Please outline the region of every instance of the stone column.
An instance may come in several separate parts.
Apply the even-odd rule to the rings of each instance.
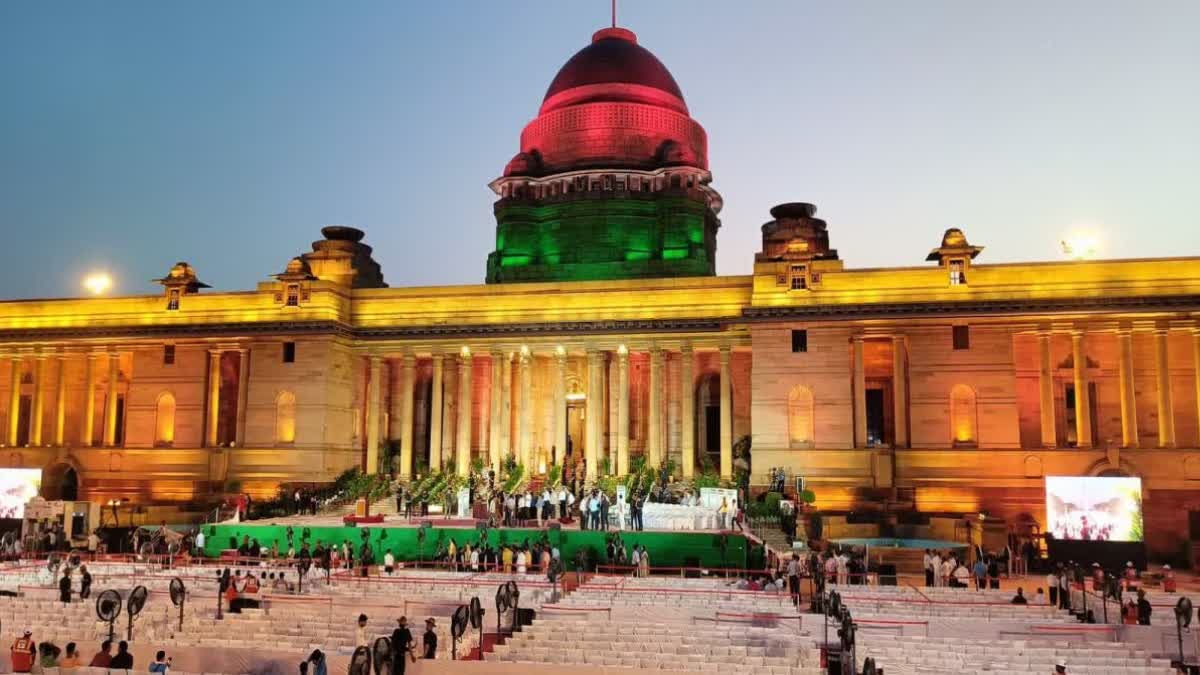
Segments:
[[[67,363],[65,355],[59,355],[57,359],[58,364],[55,408],[56,412],[54,435],[54,445],[60,447],[65,445],[66,392],[67,381],[66,372]]]
[[[512,354],[507,352],[503,354],[501,365],[501,393],[499,431],[500,451],[502,462],[513,455],[512,430],[512,409],[513,405],[512,392]]]
[[[1136,406],[1132,334],[1129,329],[1119,329],[1117,335],[1119,358],[1119,381],[1122,436],[1122,447],[1129,448],[1136,448],[1139,444],[1139,438]]]
[[[1195,389],[1195,399],[1197,406],[1198,421],[1200,421],[1200,327],[1193,331],[1192,337],[1193,349],[1194,383]]]
[[[444,355],[436,353],[432,354],[432,364],[430,416],[429,468],[431,472],[440,470],[442,463],[442,439],[444,407],[443,395],[444,363]]]
[[[602,392],[602,383],[603,353],[589,347],[587,351],[587,389],[585,453],[586,463],[586,479],[593,480],[598,474],[599,447],[601,435],[600,424],[603,407],[601,402]]]
[[[853,379],[852,383],[854,400],[853,406],[854,418],[854,446],[858,448],[865,448],[867,444],[867,431],[865,385],[865,350],[864,339],[860,334],[852,337],[853,351]]]
[[[663,464],[663,390],[664,386],[663,365],[663,353],[657,345],[652,345],[650,351],[650,365],[648,389],[648,412],[647,439],[646,444],[648,465],[657,469]]]
[[[239,349],[238,385],[236,407],[236,420],[235,441],[236,447],[244,447],[245,442],[247,419],[248,394],[250,363],[250,350],[244,347]]]
[[[621,345],[617,353],[618,358],[617,393],[617,426],[616,430],[617,462],[616,471],[618,476],[626,476],[629,471],[629,392],[629,359],[628,350],[625,345]]]
[[[893,370],[894,428],[894,447],[905,448],[909,446],[908,429],[908,400],[907,383],[905,375],[906,345],[904,336],[893,336]]]
[[[1073,370],[1075,398],[1076,446],[1080,448],[1092,448],[1090,409],[1087,372],[1087,361],[1083,331],[1078,331],[1071,332],[1073,363]]]
[[[520,392],[519,431],[519,445],[517,451],[525,468],[526,475],[533,475],[537,467],[533,466],[535,458],[531,449],[533,425],[532,376],[532,356],[528,348],[522,347],[519,364]]]
[[[1159,435],[1159,446],[1163,448],[1174,448],[1176,444],[1172,397],[1170,385],[1170,372],[1168,338],[1168,330],[1164,328],[1155,329],[1155,357],[1157,381],[1157,404]]]
[[[412,475],[413,469],[414,436],[413,432],[414,420],[414,393],[416,372],[416,359],[414,354],[406,353],[400,358],[400,383],[398,392],[393,392],[393,398],[399,397],[399,416],[396,421],[399,428],[400,456],[399,476],[407,481]]]
[[[219,410],[220,394],[220,382],[221,378],[220,367],[221,351],[213,349],[208,351],[209,357],[208,388],[206,410],[205,447],[216,447],[218,443]]]
[[[1051,347],[1051,333],[1047,331],[1042,331],[1037,334],[1039,350],[1039,396],[1041,439],[1044,448],[1053,448],[1057,446],[1056,417],[1054,403],[1054,390]]]
[[[382,393],[381,373],[382,369],[382,357],[372,354],[369,358],[368,391],[367,395],[366,440],[367,445],[365,473],[372,475],[378,473],[381,417]]]
[[[108,354],[108,377],[105,407],[104,432],[104,446],[113,448],[116,444],[117,420],[117,387],[119,375],[119,353],[114,351]],[[219,359],[215,362],[219,365]],[[215,422],[212,427],[215,429]]]
[[[563,466],[566,448],[567,415],[566,410],[566,389],[567,355],[564,348],[558,347],[555,352],[555,365],[553,402],[554,406],[553,425],[554,432],[553,451],[553,463],[558,466]]]
[[[45,410],[45,394],[47,374],[47,355],[40,353],[35,358],[34,389],[31,410],[31,415],[29,441],[29,447],[39,447],[43,445],[43,421]]]
[[[7,444],[11,447],[17,446],[20,419],[21,379],[22,357],[18,354],[14,354],[10,360],[11,371],[10,380],[10,396],[8,410],[8,423]]]
[[[498,351],[492,351],[489,358],[490,370],[488,449],[490,467],[499,475],[500,471],[502,454],[500,442],[501,413],[502,405],[502,353]]]
[[[470,474],[473,412],[472,403],[472,373],[473,359],[469,348],[463,347],[459,357],[459,366],[457,422],[457,436],[455,446],[456,472],[459,476],[466,477]]]
[[[94,369],[94,354],[87,352],[84,356],[85,362],[85,394],[82,429],[80,442],[82,447],[91,447],[94,443],[95,407],[96,397],[96,385]]]
[[[720,464],[721,479],[729,479],[733,478],[732,433],[733,419],[730,363],[731,359],[731,349],[728,345],[720,347]]]
[[[681,348],[681,368],[680,385],[681,417],[681,431],[682,475],[685,480],[694,476],[695,454],[695,399],[694,366],[694,352],[691,343],[685,343]]]

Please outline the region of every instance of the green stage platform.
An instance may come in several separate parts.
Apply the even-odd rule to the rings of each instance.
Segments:
[[[475,528],[437,527],[434,519],[434,527],[427,530],[424,543],[418,551],[418,527],[392,527],[373,525],[364,527],[292,525],[295,545],[298,550],[305,533],[312,549],[318,541],[327,544],[348,541],[358,550],[365,528],[378,563],[389,548],[399,561],[430,560],[439,549],[444,550],[452,538],[460,548],[465,544],[478,545],[480,534]],[[620,533],[628,552],[637,543],[649,550],[652,567],[682,567],[699,561],[699,566],[707,568],[746,568],[748,546],[744,535],[728,534],[723,559],[719,534],[687,532],[637,532],[625,531]],[[546,536],[551,544],[558,547],[567,570],[572,569],[579,548],[592,548],[595,561],[607,565],[606,538],[611,532],[568,530],[551,531],[529,528],[489,529],[488,540],[493,547],[536,543]],[[237,547],[245,535],[258,540],[261,546],[270,548],[273,542],[278,542],[281,553],[287,550],[287,525],[241,523],[204,526],[206,557],[218,557],[223,550]]]

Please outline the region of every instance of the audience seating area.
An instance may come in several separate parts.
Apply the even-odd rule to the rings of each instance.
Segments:
[[[484,631],[496,632],[495,595],[500,584],[514,579],[521,589],[520,606],[536,611],[535,621],[504,637],[484,658],[497,663],[538,664],[552,669],[570,665],[662,671],[711,672],[749,671],[764,675],[818,675],[825,632],[822,617],[807,613],[809,596],[798,610],[786,593],[740,590],[736,579],[710,578],[591,576],[565,596],[539,576],[405,570],[364,580],[342,571],[329,579],[314,569],[304,581],[304,594],[279,592],[265,586],[257,596],[260,605],[216,618],[217,567],[164,569],[142,564],[97,563],[89,566],[94,579],[91,599],[60,603],[56,581],[42,565],[0,566],[0,589],[18,594],[0,598],[0,640],[10,643],[27,627],[40,641],[75,642],[88,659],[109,628],[95,617],[95,595],[110,587],[126,595],[134,585],[145,585],[152,593],[134,625],[132,645],[141,656],[134,670],[145,672],[147,654],[161,648],[190,660],[176,663],[173,675],[226,668],[239,673],[237,663],[273,663],[277,672],[286,672],[316,648],[330,656],[330,672],[343,670],[356,644],[356,617],[367,614],[370,639],[389,635],[404,614],[418,640],[426,617],[436,617],[440,659],[451,658],[450,618],[455,608],[478,596],[485,610]],[[860,625],[857,652],[859,666],[868,655],[890,675],[932,675],[969,672],[1007,674],[1052,672],[1056,660],[1066,659],[1072,672],[1093,675],[1166,675],[1173,672],[1159,645],[1169,642],[1149,633],[1174,622],[1170,609],[1180,596],[1153,591],[1154,627],[1077,626],[1071,614],[1045,604],[1011,605],[1012,591],[895,586],[834,585]],[[166,590],[174,576],[183,579],[189,590],[182,621]],[[295,589],[297,574],[293,568],[255,565],[239,568],[245,573],[282,575]],[[457,651],[461,657],[479,645],[479,631],[469,629]],[[125,613],[116,622],[117,640],[126,637]],[[505,632],[512,624],[512,611],[500,618]],[[228,659],[208,664],[214,648]],[[74,672],[89,675],[106,671],[86,668]]]

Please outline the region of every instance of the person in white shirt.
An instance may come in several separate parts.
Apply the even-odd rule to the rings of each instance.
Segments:
[[[1045,605],[1047,602],[1045,594],[1043,593],[1043,589],[1038,588],[1035,595],[1032,600],[1030,604],[1039,605]]]
[[[944,587],[948,587],[954,571],[957,566],[952,556],[941,562],[940,569],[941,585]]]
[[[964,565],[959,565],[954,571],[954,581],[957,586],[963,588],[967,588],[969,584],[970,572]]]
[[[368,618],[365,614],[360,614],[357,621],[356,630],[356,647],[369,647],[369,635],[367,626]]]
[[[516,557],[517,574],[525,574],[527,569],[527,558],[525,550],[519,550]]]
[[[635,545],[632,552],[631,559],[631,564],[634,569],[634,576],[637,577],[640,569],[640,557],[641,555],[639,547]]]
[[[589,529],[590,513],[590,505],[591,499],[590,495],[585,495],[580,506],[580,526],[582,530]]]
[[[472,549],[470,557],[470,566],[472,571],[478,571],[479,567],[479,548],[474,548],[476,549]]]
[[[849,583],[849,569],[848,565],[849,559],[844,551],[838,553],[836,560],[836,564],[838,583],[844,585]]]
[[[390,548],[388,549],[384,556],[384,570],[389,576],[393,574],[395,563],[395,558]]]
[[[615,507],[615,511],[617,522],[617,529],[623,531],[625,526],[625,518],[627,511],[627,505],[623,494],[619,494]]]
[[[934,578],[935,574],[933,564],[935,557],[929,549],[926,549],[923,556],[923,568],[925,576],[925,587],[932,587],[934,584]]]

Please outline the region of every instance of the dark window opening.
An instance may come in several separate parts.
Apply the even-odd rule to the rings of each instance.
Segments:
[[[167,310],[170,311],[178,310],[180,305],[180,291],[177,289],[171,289],[168,293],[168,297]]]
[[[969,326],[963,325],[953,326],[953,350],[968,350],[970,347],[970,339]]]
[[[807,353],[807,331],[803,329],[791,330],[792,352],[795,353]]]
[[[294,363],[296,356],[296,344],[293,342],[284,342],[282,349],[282,361],[285,363]]]
[[[163,365],[172,365],[175,363],[176,349],[174,345],[165,345],[163,349]]]
[[[294,307],[299,305],[299,284],[288,284],[286,291],[286,298],[285,305]]]

